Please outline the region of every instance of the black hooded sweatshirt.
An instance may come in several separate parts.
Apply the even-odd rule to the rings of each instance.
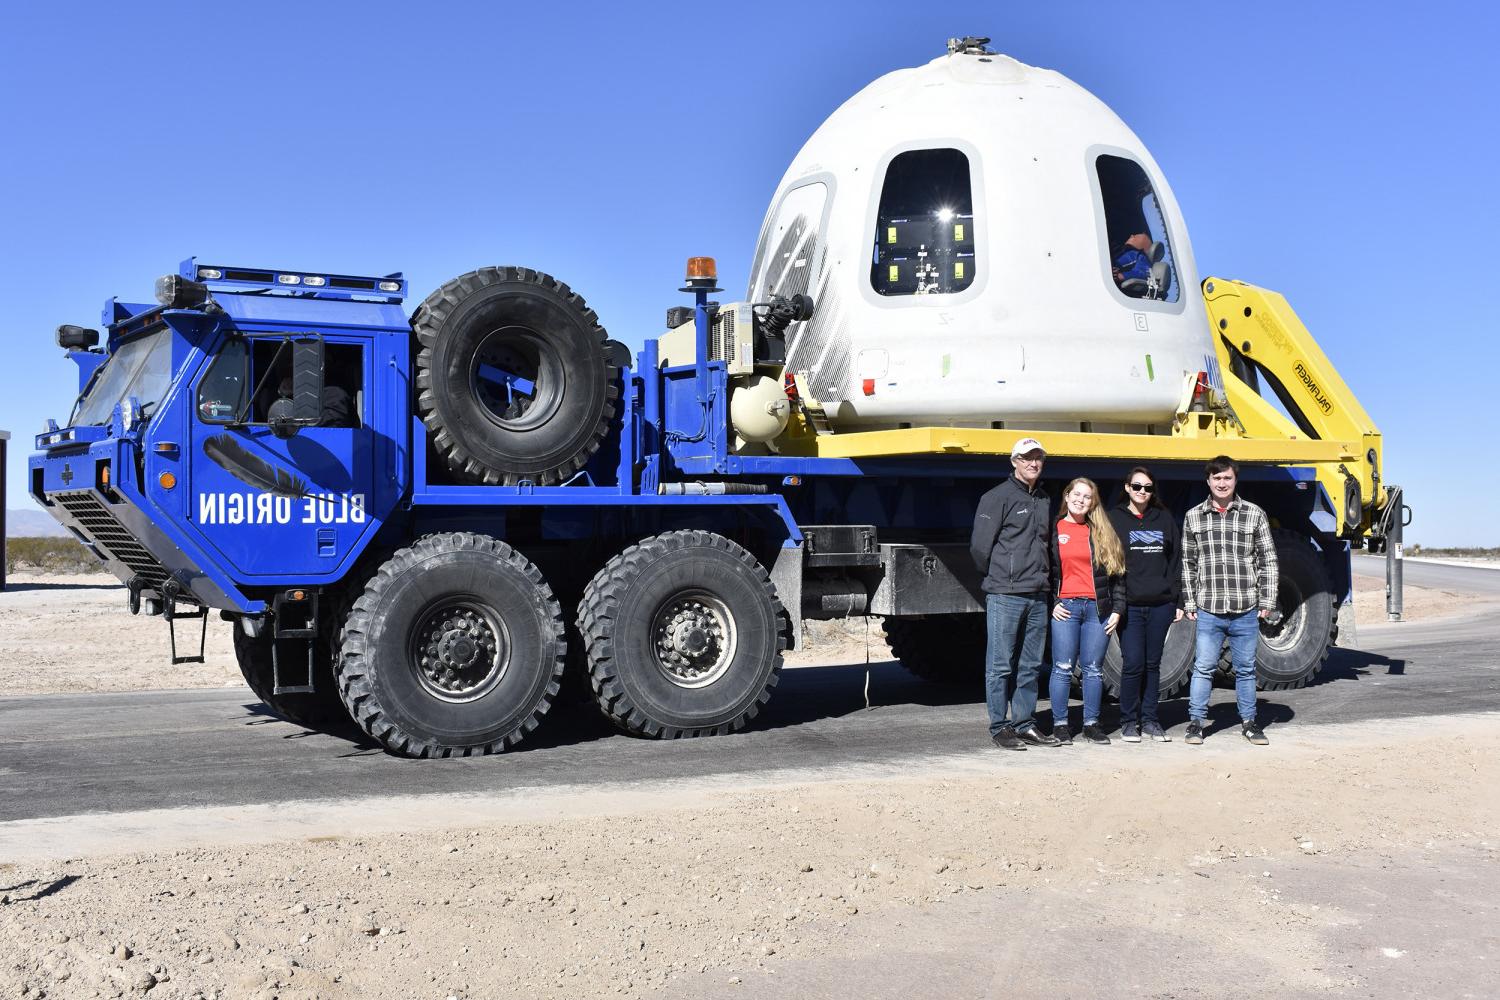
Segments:
[[[1181,548],[1180,531],[1176,518],[1168,511],[1152,504],[1139,519],[1126,503],[1108,511],[1111,522],[1125,549],[1126,559],[1126,598],[1128,604],[1153,606],[1167,604],[1182,607]]]

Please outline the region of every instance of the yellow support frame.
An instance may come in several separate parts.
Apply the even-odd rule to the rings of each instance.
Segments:
[[[1051,457],[1143,461],[1206,461],[1222,453],[1245,462],[1313,467],[1335,510],[1338,534],[1350,537],[1368,531],[1374,516],[1388,500],[1381,478],[1381,433],[1282,295],[1242,282],[1209,277],[1202,285],[1226,397],[1211,401],[1207,409],[1194,410],[1193,389],[1196,377],[1190,378],[1169,435],[1129,434],[951,427],[923,427],[814,435],[808,427],[783,437],[777,445],[781,454],[813,457],[852,458],[928,455],[1007,455],[1019,436],[1038,439]],[[1286,397],[1312,435],[1306,433],[1236,375],[1236,353],[1284,386]],[[1343,501],[1349,477],[1358,484],[1361,509],[1358,522],[1348,520]]]
[[[1217,336],[1214,340],[1229,405],[1248,439],[1306,440],[1307,435],[1272,406],[1261,394],[1234,374],[1235,353],[1260,368],[1260,378],[1270,377],[1281,384],[1286,401],[1320,442],[1337,442],[1349,456],[1335,460],[1331,458],[1311,463],[1335,508],[1340,535],[1351,536],[1367,532],[1389,499],[1383,483],[1383,449],[1380,431],[1282,294],[1238,281],[1210,278],[1203,285],[1206,309]],[[1359,487],[1360,507],[1357,523],[1347,523],[1343,502],[1345,483],[1352,479]]]

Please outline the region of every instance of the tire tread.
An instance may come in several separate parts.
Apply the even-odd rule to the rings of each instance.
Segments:
[[[634,735],[666,739],[693,738],[725,734],[742,729],[769,699],[778,681],[790,629],[787,614],[764,567],[747,550],[722,535],[697,529],[681,529],[646,538],[613,557],[588,584],[579,606],[578,628],[587,649],[589,682],[599,709],[619,728]],[[740,717],[712,727],[682,728],[664,725],[648,717],[641,707],[632,703],[620,677],[620,669],[614,654],[613,637],[620,595],[667,553],[695,547],[711,547],[731,555],[754,574],[770,598],[776,620],[776,649],[774,665],[764,689]]]
[[[383,562],[352,606],[345,623],[343,649],[335,668],[341,699],[356,723],[374,740],[396,754],[424,758],[441,758],[499,753],[516,745],[537,726],[557,695],[564,663],[563,622],[560,605],[536,566],[507,543],[486,535],[469,532],[454,532],[424,535]],[[546,690],[539,702],[514,728],[497,739],[476,745],[453,747],[401,730],[388,717],[375,689],[368,656],[368,637],[371,618],[382,598],[401,574],[417,567],[425,560],[448,552],[487,551],[520,573],[536,587],[548,617],[554,624],[557,651]]]
[[[428,295],[412,314],[411,325],[416,348],[415,382],[418,412],[430,432],[434,448],[453,471],[473,481],[489,485],[514,486],[526,480],[540,486],[561,484],[580,471],[598,450],[617,411],[620,391],[618,367],[610,361],[604,345],[608,337],[595,312],[570,286],[545,273],[518,266],[486,266],[453,278]],[[590,337],[597,342],[604,360],[606,375],[604,406],[588,437],[575,454],[548,469],[527,473],[493,469],[483,464],[452,432],[440,412],[431,370],[434,349],[445,322],[468,297],[490,286],[508,282],[535,286],[558,296],[590,328]]]

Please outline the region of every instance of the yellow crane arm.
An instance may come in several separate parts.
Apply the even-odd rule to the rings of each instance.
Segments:
[[[1228,402],[1248,438],[1307,439],[1344,442],[1354,457],[1343,461],[1314,463],[1318,477],[1337,509],[1339,534],[1349,537],[1371,529],[1389,500],[1382,478],[1382,445],[1380,431],[1284,297],[1278,293],[1239,281],[1209,278],[1202,284],[1208,315],[1216,334],[1215,344]],[[1272,390],[1291,420],[1268,401],[1259,390],[1262,383]]]

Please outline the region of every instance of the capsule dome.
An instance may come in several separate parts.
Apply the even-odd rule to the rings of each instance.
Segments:
[[[838,108],[806,142],[777,188],[757,242],[748,293],[752,302],[802,292],[814,296],[816,314],[788,331],[787,366],[835,430],[922,424],[989,426],[1002,422],[1034,429],[1139,432],[1171,420],[1188,376],[1213,365],[1210,332],[1185,226],[1166,180],[1140,140],[1105,104],[1061,74],[967,45],[922,66],[893,72],[874,81]]]

